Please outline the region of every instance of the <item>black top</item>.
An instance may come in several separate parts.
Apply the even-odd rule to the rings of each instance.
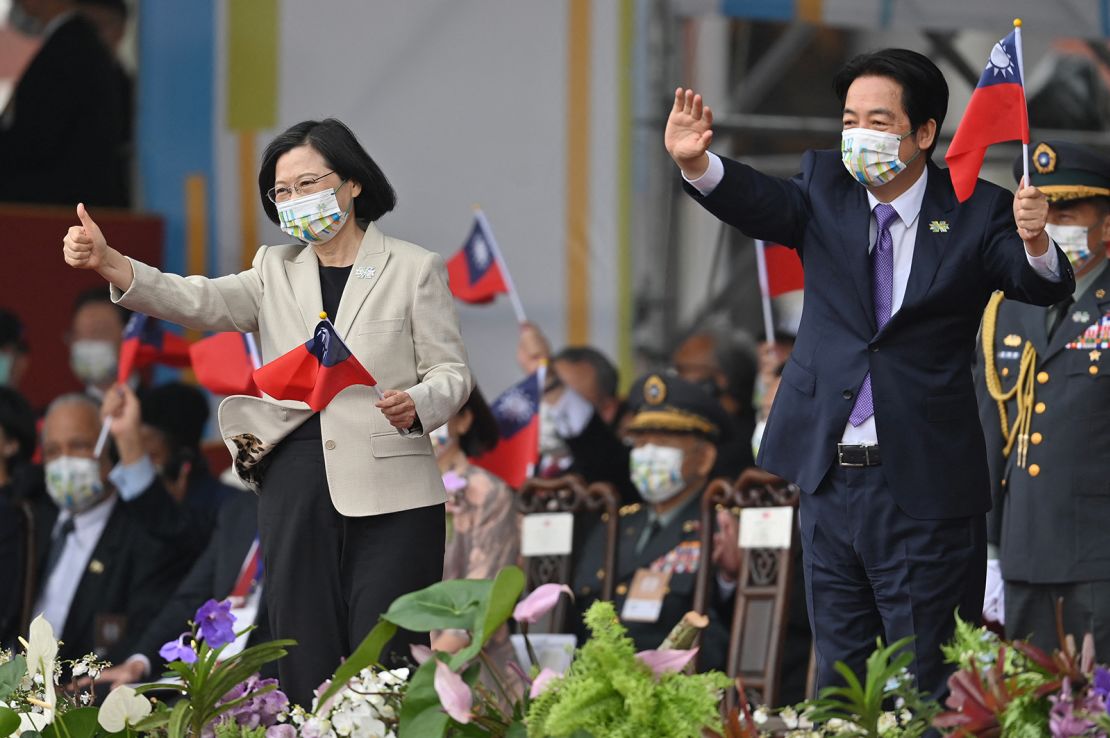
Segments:
[[[323,311],[334,321],[345,286],[352,270],[352,266],[340,267],[332,267],[320,265],[319,269]],[[306,421],[287,436],[285,440],[318,440],[322,438],[319,420],[319,414],[315,413]]]

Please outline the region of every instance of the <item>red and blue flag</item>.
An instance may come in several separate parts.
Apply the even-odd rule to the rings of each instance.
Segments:
[[[451,292],[458,299],[464,302],[480,304],[492,301],[497,295],[509,292],[507,281],[502,271],[494,240],[488,232],[481,218],[476,216],[471,231],[462,247],[446,264]]]
[[[176,334],[164,330],[159,321],[141,313],[133,313],[124,330],[120,350],[117,374],[117,381],[122,384],[128,380],[132,372],[154,364],[161,364],[178,367],[190,366],[189,342]]]
[[[519,488],[529,476],[539,459],[539,413],[544,372],[542,368],[503,392],[492,404],[491,410],[498,424],[500,440],[492,450],[470,460],[475,464],[498,476],[512,487]]]
[[[271,397],[281,400],[296,400],[304,402],[316,412],[323,410],[338,393],[354,385],[376,386],[376,381],[357,359],[339,336],[331,322],[325,318],[316,327],[310,340],[254,371],[253,378],[258,388]]]
[[[988,62],[972,95],[945,157],[958,200],[962,202],[972,196],[987,148],[994,143],[1016,140],[1028,144],[1030,139],[1026,99],[1019,61],[1019,31],[1016,29],[993,47]]]
[[[214,394],[223,395],[245,395],[258,396],[260,393],[253,379],[254,366],[247,334],[235,332],[226,332],[213,335],[192,344],[189,349],[193,370],[198,383]]]

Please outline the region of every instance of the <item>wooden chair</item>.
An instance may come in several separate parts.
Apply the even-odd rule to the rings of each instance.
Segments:
[[[592,522],[588,516],[596,516],[605,530],[605,551],[603,567],[601,599],[611,600],[617,553],[619,496],[612,484],[600,482],[587,485],[580,476],[571,474],[552,479],[529,478],[523,485],[516,499],[516,505],[521,514],[568,512],[575,515],[575,542],[580,541],[579,531]],[[546,583],[571,584],[574,553],[570,555],[529,557],[525,559],[526,592]],[[565,630],[568,606],[566,598],[561,598],[549,620],[549,632],[561,632]]]
[[[781,506],[793,508],[793,534],[790,549],[740,549],[740,576],[736,587],[727,668],[729,676],[742,678],[749,700],[757,704],[777,705],[781,677],[780,670],[792,594],[793,555],[799,544],[796,529],[800,489],[794,484],[741,487],[726,480],[714,480],[703,493],[701,515],[701,561],[697,575],[694,609],[705,614],[715,582],[711,580],[712,539],[717,509],[725,508],[738,512],[740,508]],[[732,689],[725,700],[729,708],[735,703],[736,695]]]

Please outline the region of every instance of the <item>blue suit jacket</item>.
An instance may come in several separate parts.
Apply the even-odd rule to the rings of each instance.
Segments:
[[[706,198],[686,187],[710,212],[749,236],[790,246],[798,251],[805,267],[804,311],[792,356],[787,361],[761,444],[759,465],[813,493],[835,461],[835,452],[863,378],[871,370],[877,431],[882,452],[881,468],[896,502],[910,516],[921,519],[962,517],[986,512],[991,505],[984,436],[978,416],[971,368],[977,330],[990,292],[1002,289],[1009,298],[1046,306],[1071,295],[1075,281],[1065,254],[1058,252],[1062,281],[1043,281],[1029,265],[1012,216],[1012,194],[980,179],[972,198],[958,204],[948,172],[929,163],[928,181],[919,217],[910,275],[902,307],[879,332],[874,319],[869,241],[870,212],[865,190],[845,171],[837,151],[809,151],[803,156],[801,173],[788,180],[764,175],[749,167],[726,159],[724,180]]]

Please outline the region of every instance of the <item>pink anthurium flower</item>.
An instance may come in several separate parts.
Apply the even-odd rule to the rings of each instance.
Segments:
[[[670,671],[681,671],[686,665],[698,652],[697,648],[686,650],[669,649],[663,650],[645,650],[636,654],[636,658],[649,667],[657,678]]]
[[[534,699],[544,692],[552,680],[562,676],[560,673],[550,668],[544,667],[532,682],[529,695],[530,699]]]
[[[558,601],[560,594],[565,592],[573,598],[573,592],[570,587],[564,584],[549,583],[539,586],[523,600],[517,604],[513,612],[513,616],[516,621],[523,623],[535,623],[553,609]]]
[[[433,684],[442,706],[449,716],[458,723],[465,724],[470,723],[473,701],[473,696],[470,689],[459,675],[453,672],[447,664],[442,661],[437,660]]]
[[[466,488],[469,485],[466,479],[454,471],[449,471],[441,476],[446,490],[450,493],[454,493]]]
[[[419,665],[423,665],[428,659],[432,657],[433,653],[430,647],[420,644],[410,644],[410,651],[414,661]]]

